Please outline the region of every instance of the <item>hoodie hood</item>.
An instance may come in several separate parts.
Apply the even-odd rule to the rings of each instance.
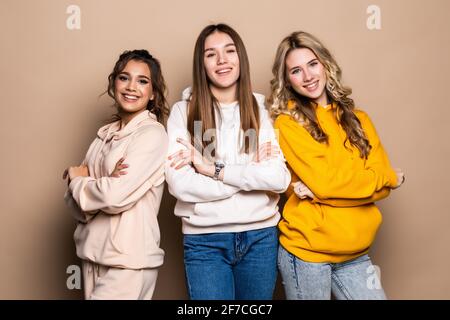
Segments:
[[[185,88],[182,92],[181,97],[182,101],[183,100],[189,101],[192,93],[192,88],[190,87]]]
[[[131,134],[135,132],[137,128],[147,124],[153,123],[157,121],[156,115],[147,110],[146,110],[135,116],[124,128],[120,128],[121,123],[120,119],[114,122],[106,125],[102,127],[98,130],[97,135],[99,139],[108,141],[112,139],[118,140],[127,137]]]

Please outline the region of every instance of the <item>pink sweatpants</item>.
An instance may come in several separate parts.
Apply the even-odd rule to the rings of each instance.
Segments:
[[[89,261],[83,261],[82,267],[84,283],[85,300],[151,300],[154,291],[158,273],[158,269],[154,268],[150,269],[138,269],[140,270],[115,268],[96,264]]]

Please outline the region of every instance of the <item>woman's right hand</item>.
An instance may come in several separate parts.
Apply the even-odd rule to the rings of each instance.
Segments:
[[[313,199],[314,197],[314,195],[310,189],[301,181],[298,181],[291,184],[293,188],[295,193],[298,197],[298,198],[303,199],[309,198]]]
[[[82,177],[88,177],[89,175],[89,170],[87,166],[85,165],[82,165],[78,166],[74,166],[68,167],[63,173],[63,177],[62,175],[63,180],[67,179],[68,186],[70,184],[71,180],[72,180],[77,177],[81,176]]]
[[[401,169],[397,168],[394,169],[394,170],[397,176],[397,183],[395,187],[393,189],[399,188],[405,181],[405,175]]]
[[[127,173],[128,172],[123,170],[129,167],[129,165],[127,164],[123,164],[123,161],[126,160],[122,157],[123,158],[120,158],[116,164],[114,169],[112,173],[111,172],[110,177],[119,177],[122,175],[126,175]]]

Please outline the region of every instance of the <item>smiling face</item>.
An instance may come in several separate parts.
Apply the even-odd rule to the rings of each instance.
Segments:
[[[327,104],[327,97],[325,87],[327,78],[324,66],[317,58],[313,51],[307,48],[298,48],[292,50],[287,56],[285,61],[286,67],[286,74],[287,80],[291,86],[297,93],[310,99],[323,107]]]
[[[217,89],[228,89],[236,86],[240,73],[240,65],[239,58],[236,47],[232,39],[228,34],[218,31],[211,33],[205,40],[204,55],[204,64],[206,73],[210,81],[211,86]]]
[[[122,71],[116,76],[114,84],[114,96],[119,106],[119,111],[123,114],[136,114],[146,109],[148,104],[149,100],[153,99],[153,93],[151,81],[151,76],[149,66],[145,62],[134,60],[130,60]]]

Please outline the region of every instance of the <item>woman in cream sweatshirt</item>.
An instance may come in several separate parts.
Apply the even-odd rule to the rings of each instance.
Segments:
[[[206,26],[198,37],[194,52],[193,90],[185,90],[183,100],[173,105],[168,122],[169,148],[169,159],[165,170],[170,193],[177,198],[175,214],[181,218],[184,237],[184,259],[188,292],[191,299],[272,299],[277,274],[276,261],[278,243],[276,226],[280,217],[277,205],[280,193],[285,191],[290,181],[290,176],[276,141],[273,128],[264,105],[264,96],[252,94],[248,60],[241,38],[231,27],[221,24]]]
[[[157,268],[163,264],[164,251],[159,248],[160,236],[157,217],[164,186],[164,163],[168,141],[164,127],[161,123],[163,114],[168,112],[165,96],[165,85],[159,62],[145,50],[124,51],[109,77],[108,93],[115,101],[118,110],[116,120],[99,129],[96,138],[92,143],[81,166],[68,167],[63,177],[68,177],[69,186],[65,198],[71,208],[78,223],[74,236],[77,254],[83,261],[84,290],[86,299],[151,299],[157,278]]]
[[[368,114],[355,108],[353,100],[349,97],[351,90],[341,84],[341,70],[328,50],[313,36],[304,32],[294,32],[283,40],[279,46],[273,68],[274,77],[272,81],[271,112],[275,120],[275,128],[279,130],[280,146],[292,172],[293,188],[288,193],[289,198],[284,208],[282,220],[279,225],[281,234],[278,260],[287,299],[330,299],[331,293],[338,299],[384,299],[385,295],[368,253],[382,219],[381,214],[373,202],[388,196],[391,189],[399,187],[403,182],[404,176],[401,170],[393,170]]]

